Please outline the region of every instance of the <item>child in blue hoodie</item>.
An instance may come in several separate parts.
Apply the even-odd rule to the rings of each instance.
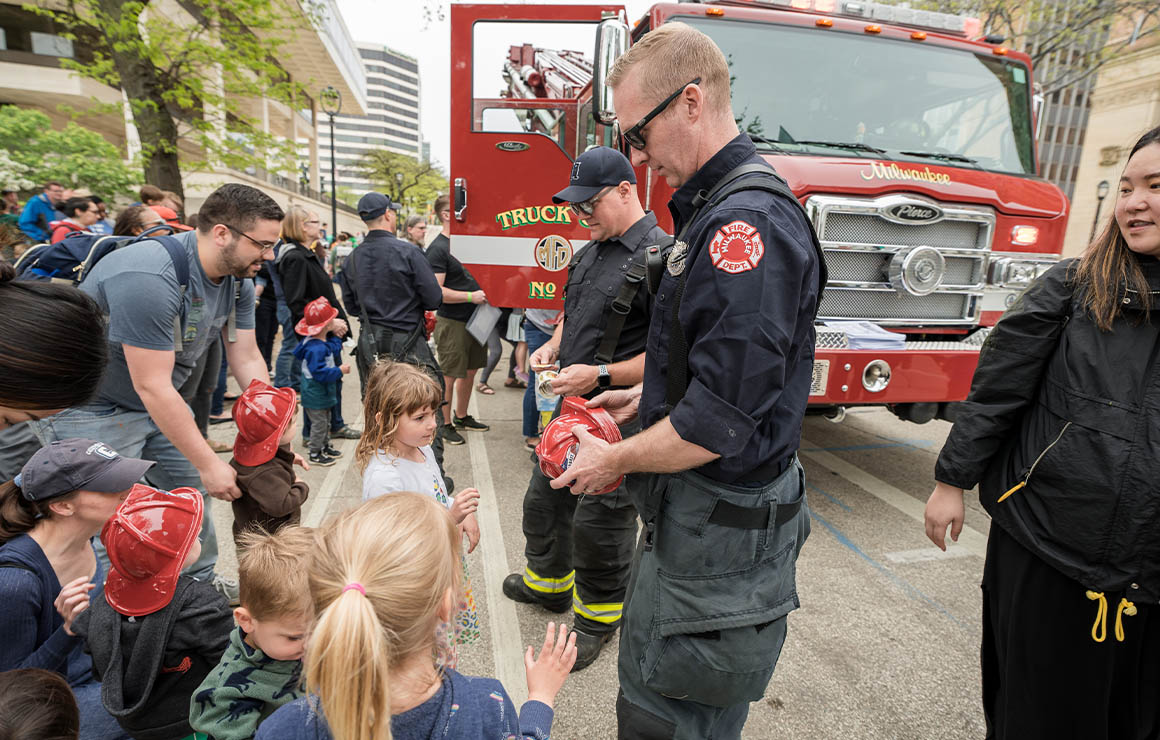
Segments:
[[[293,355],[301,364],[301,398],[304,414],[310,420],[309,460],[312,465],[330,466],[341,453],[329,444],[330,414],[337,401],[337,381],[350,372],[349,364],[335,365],[335,358],[341,354],[342,340],[333,333],[339,311],[324,297],[319,297],[305,306],[303,319],[295,327],[296,333],[304,337],[295,350]]]
[[[518,714],[502,683],[492,678],[465,676],[437,665],[437,635],[454,617],[460,596],[462,572],[459,555],[460,532],[444,506],[431,497],[408,491],[375,498],[323,525],[309,568],[310,591],[317,615],[304,661],[307,696],[280,707],[259,727],[255,740],[323,740],[390,736],[395,740],[447,738],[547,740],[553,717],[552,704],[576,660],[575,636],[549,623],[543,647],[537,659],[529,646],[525,655],[529,699]]]

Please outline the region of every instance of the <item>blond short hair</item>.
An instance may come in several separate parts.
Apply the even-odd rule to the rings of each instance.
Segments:
[[[313,608],[309,593],[308,564],[315,546],[315,535],[312,529],[296,526],[286,526],[272,534],[259,530],[243,532],[239,538],[238,551],[239,601],[255,620],[272,620],[310,615]]]
[[[287,209],[282,225],[282,238],[309,247],[308,240],[304,228],[305,223],[314,214],[300,205],[292,205]]]
[[[705,34],[689,25],[679,22],[670,22],[646,34],[615,62],[607,83],[615,89],[623,83],[630,71],[635,69],[637,85],[642,92],[659,103],[666,96],[698,77],[702,78],[699,85],[704,94],[706,110],[732,116],[728,62],[720,48]],[[626,126],[635,122],[621,122]]]

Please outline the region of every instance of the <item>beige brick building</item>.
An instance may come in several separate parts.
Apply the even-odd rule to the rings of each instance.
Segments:
[[[1160,34],[1151,34],[1132,44],[1119,57],[1102,68],[1092,93],[1091,108],[1064,245],[1064,256],[1079,255],[1088,244],[1097,210],[1097,190],[1102,181],[1108,181],[1108,193],[1099,209],[1099,229],[1114,210],[1118,181],[1131,146],[1142,133],[1160,124]],[[1132,26],[1123,30],[1132,34]]]

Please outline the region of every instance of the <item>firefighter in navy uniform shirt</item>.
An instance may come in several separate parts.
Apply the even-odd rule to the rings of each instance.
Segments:
[[[572,166],[569,186],[552,197],[555,203],[569,202],[575,216],[586,221],[593,237],[571,260],[564,296],[564,314],[552,338],[532,355],[533,367],[559,363],[561,373],[552,383],[553,390],[562,396],[581,395],[590,398],[609,388],[631,387],[641,381],[652,302],[643,280],[645,249],[669,237],[657,224],[656,216],[642,209],[631,164],[621,153],[606,147],[596,147],[580,155]],[[507,576],[502,589],[509,598],[564,613],[571,605],[575,615],[577,658],[573,671],[590,666],[620,625],[637,527],[635,510],[626,487],[599,497],[574,497],[550,488],[550,479],[535,467],[525,496],[522,523],[526,541],[526,571]],[[624,438],[641,430],[635,420],[621,427]]]
[[[424,335],[424,311],[438,308],[442,302],[442,290],[423,253],[394,235],[400,205],[379,192],[367,192],[358,201],[358,213],[369,229],[362,243],[349,255],[339,278],[344,303],[351,316],[359,317],[361,328],[359,345],[355,355],[359,371],[363,396],[375,358],[407,362],[423,368],[443,386],[444,377]],[[443,441],[437,434],[431,445],[449,493],[454,489],[454,482],[443,470]],[[442,424],[443,412],[442,407],[435,413]]]
[[[799,605],[795,585],[796,557],[809,531],[803,472],[795,457],[811,379],[815,334],[813,325],[823,276],[819,249],[803,210],[791,196],[742,189],[713,206],[713,189],[741,164],[762,164],[749,138],[739,133],[731,108],[728,65],[709,37],[682,23],[669,23],[645,35],[617,63],[608,79],[634,165],[646,164],[677,189],[670,203],[678,238],[659,281],[647,345],[643,388],[607,392],[588,403],[607,408],[620,423],[638,410],[644,432],[611,446],[577,427],[580,449],[575,461],[552,485],[570,486],[574,494],[595,491],[624,473],[644,473],[632,487],[645,529],[626,605],[620,640],[618,723],[621,738],[739,738],[751,703],[763,695],[783,645],[787,614]],[[687,365],[672,326],[673,306],[679,302],[678,327],[687,349]],[[665,386],[686,365],[688,382]]]

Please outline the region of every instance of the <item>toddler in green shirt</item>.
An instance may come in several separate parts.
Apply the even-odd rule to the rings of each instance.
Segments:
[[[307,562],[314,540],[312,530],[291,525],[271,535],[259,532],[245,532],[239,538],[239,574],[240,606],[233,611],[237,626],[231,634],[230,643],[217,666],[193,694],[190,705],[190,726],[214,740],[248,740],[254,736],[260,723],[279,707],[304,695],[300,687],[305,638],[312,616],[312,606],[307,578]]]

